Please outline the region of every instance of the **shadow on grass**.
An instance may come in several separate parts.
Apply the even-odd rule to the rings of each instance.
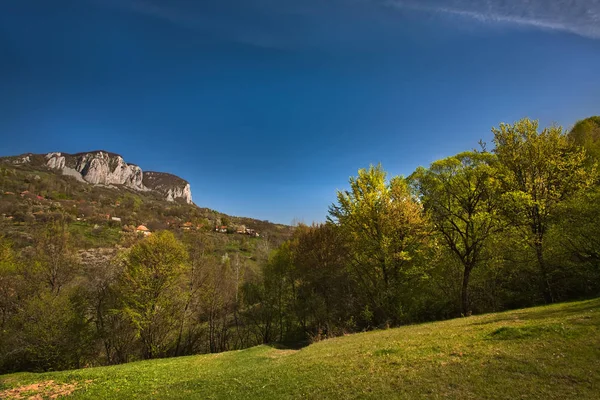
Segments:
[[[471,325],[486,325],[504,321],[527,320],[539,320],[551,318],[560,318],[572,316],[579,313],[595,311],[600,311],[600,298],[581,302],[567,303],[563,303],[549,306],[549,308],[536,309],[532,311],[508,310],[499,314],[496,314],[497,318],[471,323]],[[514,313],[518,311],[518,315]]]
[[[272,343],[268,344],[268,346],[278,350],[299,350],[310,345],[311,343],[307,340],[301,340],[303,341],[284,342]]]
[[[589,311],[600,311],[600,299],[595,299],[582,302],[583,303],[564,303],[560,305],[560,307],[541,310],[533,311],[526,311],[519,314],[520,318],[533,319],[545,319],[551,317],[559,317],[570,316],[574,314]]]

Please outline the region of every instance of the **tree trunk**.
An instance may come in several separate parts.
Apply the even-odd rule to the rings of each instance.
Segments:
[[[461,307],[462,315],[466,317],[472,315],[468,293],[468,287],[470,276],[472,270],[472,266],[466,265],[464,270],[462,286],[461,295]]]
[[[540,289],[544,298],[545,303],[549,304],[554,302],[554,298],[551,286],[549,282],[547,266],[545,260],[543,256],[543,249],[541,239],[535,243],[535,247],[536,255],[541,274],[540,279]]]
[[[177,338],[175,352],[175,356],[180,356],[180,350],[181,342],[183,335],[183,331],[185,323],[186,315],[187,312],[190,304],[190,300],[189,298],[185,305],[182,315]]]

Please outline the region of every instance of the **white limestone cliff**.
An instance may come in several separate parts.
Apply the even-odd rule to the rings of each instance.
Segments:
[[[126,186],[136,190],[147,190],[142,183],[143,175],[141,168],[136,165],[126,163],[121,156],[115,155],[111,155],[105,152],[99,152],[95,153],[88,153],[80,156],[77,161],[74,169],[81,173],[84,180],[89,183],[109,185],[113,184]]]
[[[65,168],[66,162],[66,160],[64,156],[63,157],[61,153],[58,152],[54,152],[56,153],[48,153],[45,157],[47,161],[46,165],[50,168],[55,169],[61,169]]]
[[[100,151],[82,153],[73,155],[57,152],[45,154],[46,166],[52,169],[60,170],[63,174],[72,176],[81,181],[96,185],[122,185],[138,191],[154,191],[160,193],[166,200],[171,201],[182,198],[188,205],[192,203],[191,187],[185,180],[170,174],[155,172],[149,172],[147,178],[139,166],[126,163],[120,155]]]
[[[182,187],[177,187],[167,189],[167,197],[166,197],[168,201],[174,201],[178,198],[183,198],[188,204],[192,203],[191,189],[189,184],[184,184],[186,185]]]
[[[174,175],[165,173],[149,171],[144,173],[144,178],[143,183],[148,187],[155,191],[160,193],[169,201],[174,201],[177,199],[183,199],[187,204],[192,204],[192,195],[190,186],[188,182]]]

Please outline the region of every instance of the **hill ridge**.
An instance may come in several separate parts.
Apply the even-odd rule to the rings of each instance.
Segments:
[[[103,150],[93,150],[93,151],[73,153],[53,152],[42,154],[26,153],[16,156],[9,156],[1,157],[0,160],[17,165],[27,164],[39,168],[49,168],[74,177],[80,181],[96,185],[122,185],[137,191],[153,191],[159,193],[168,201],[182,200],[189,204],[193,204],[191,187],[188,181],[171,173],[152,171],[145,172],[138,165],[126,162],[124,158],[119,154]],[[149,178],[144,179],[147,173]]]

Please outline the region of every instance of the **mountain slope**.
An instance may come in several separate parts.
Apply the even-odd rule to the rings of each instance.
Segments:
[[[144,171],[142,185],[147,190],[138,190],[126,184],[88,184],[74,168],[79,177],[67,174],[63,170],[47,167],[47,155],[29,155],[0,158],[0,235],[9,238],[19,250],[33,245],[39,229],[55,220],[64,220],[67,224],[76,248],[111,247],[122,243],[123,232],[143,224],[153,231],[167,229],[180,232],[184,229],[214,232],[215,226],[227,226],[227,233],[234,233],[242,227],[252,229],[268,240],[270,246],[276,246],[290,236],[293,231],[291,227],[245,217],[229,216],[214,210],[187,203],[182,192],[189,191],[189,185],[182,179],[170,174]],[[225,242],[239,242],[243,235],[225,235],[214,233]],[[78,157],[65,157],[65,166],[70,165]],[[186,229],[183,224],[192,225]]]
[[[189,204],[193,203],[190,184],[183,179],[170,174],[158,172],[145,172],[137,165],[125,162],[122,156],[106,151],[100,150],[88,152],[72,154],[57,152],[42,154],[35,154],[29,153],[18,156],[2,157],[0,160],[17,165],[29,165],[35,168],[47,168],[62,172],[62,174],[72,176],[81,182],[85,182],[95,185],[121,185],[137,191],[153,191],[162,195],[168,201],[182,200]]]
[[[236,398],[243,399],[288,398],[397,398],[512,399],[517,398],[540,399],[596,399],[600,382],[600,299],[581,302],[568,303],[351,335],[317,343],[300,350],[280,350],[265,346],[227,353],[147,361],[115,366],[45,374],[17,374],[0,377],[0,397],[15,395],[29,389],[29,396],[42,392],[50,395],[60,390],[77,398]]]

